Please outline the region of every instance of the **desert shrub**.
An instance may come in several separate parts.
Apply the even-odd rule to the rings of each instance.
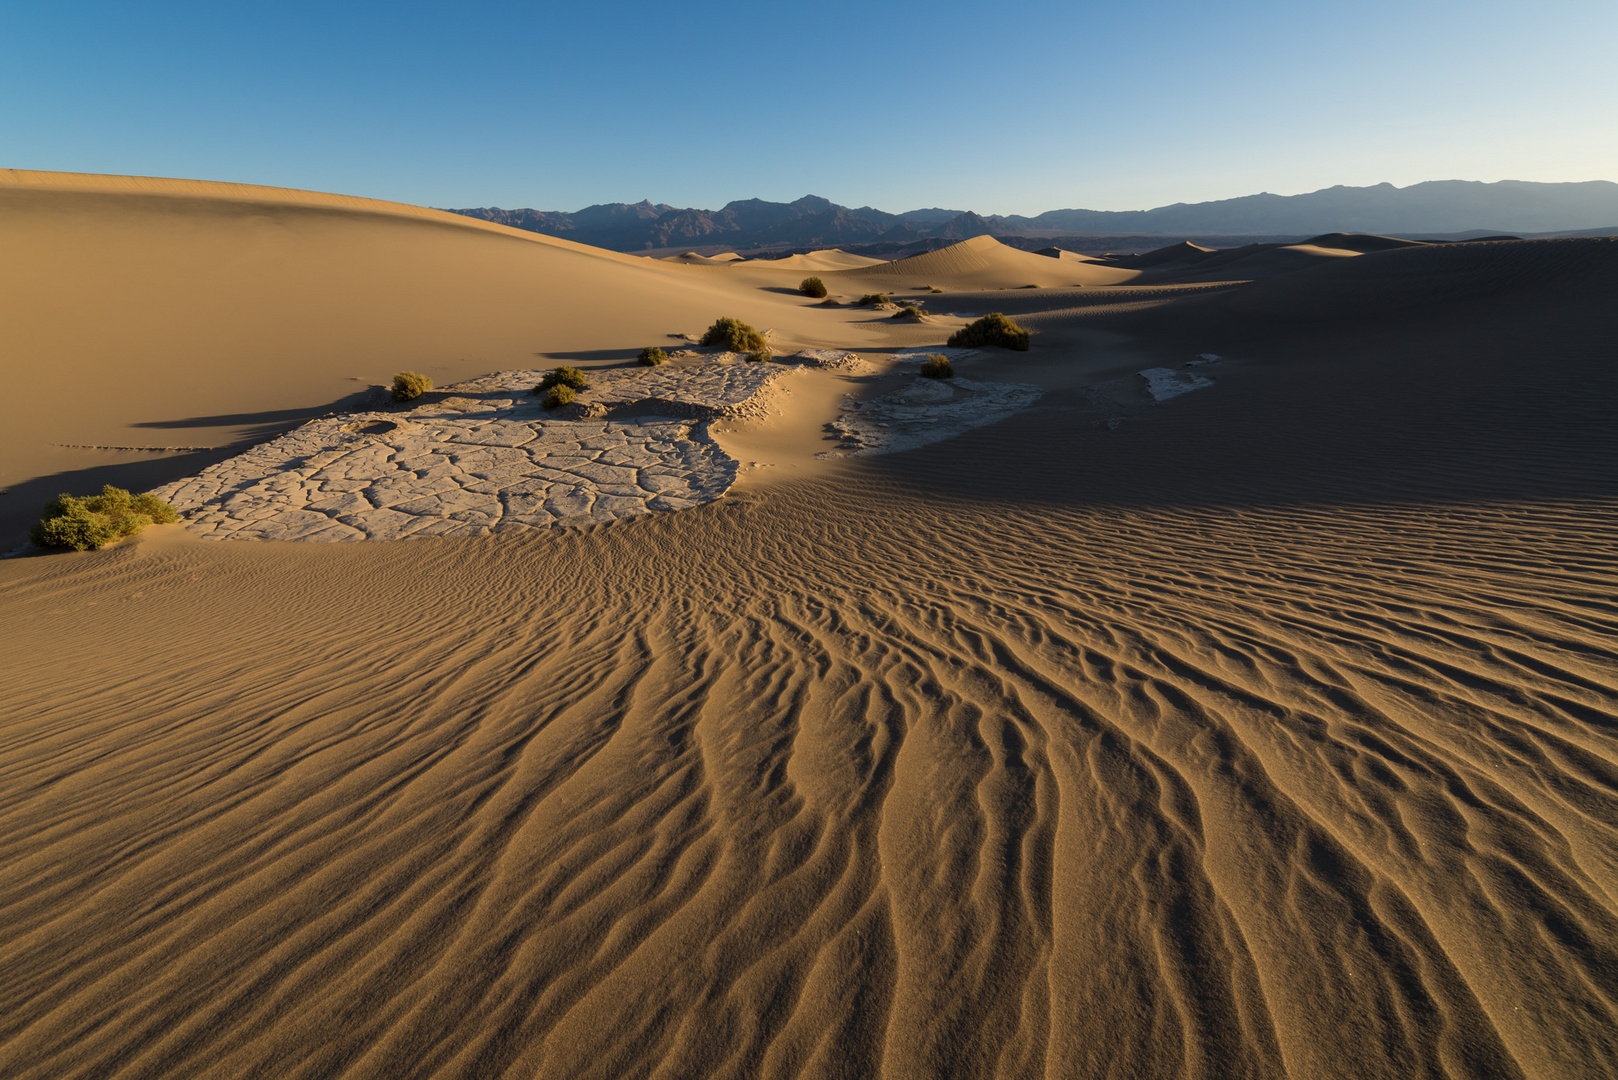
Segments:
[[[920,367],[920,373],[923,377],[938,379],[946,379],[954,377],[953,367],[949,359],[944,354],[929,354]]]
[[[890,299],[887,295],[879,293],[863,295],[856,303],[860,306],[871,306],[889,303]]]
[[[136,533],[149,524],[166,524],[178,521],[178,513],[170,504],[148,493],[133,495],[126,490],[107,484],[99,496],[75,497],[64,493],[45,505],[41,519],[31,530],[31,540],[41,547],[66,547],[81,551],[100,548],[113,541]]]
[[[546,373],[531,393],[535,395],[539,395],[558,386],[563,386],[572,389],[583,389],[587,384],[587,378],[582,371],[573,367],[563,366]]]
[[[945,291],[939,288],[933,287],[929,291],[934,294],[941,294]]]
[[[736,319],[728,317],[721,317],[705,332],[700,342],[703,346],[718,346],[734,352],[756,351],[766,347],[766,342],[762,334],[751,326]]]
[[[833,298],[829,298],[824,300],[823,300],[821,304],[816,306],[827,307],[839,307],[843,306],[841,302]]]
[[[925,313],[922,309],[911,305],[906,305],[894,314],[893,318],[921,318]]]
[[[1029,284],[1021,287],[1021,288],[1026,289],[1038,289],[1042,287],[1037,284]]]
[[[998,346],[1018,351],[1027,351],[1030,346],[1030,334],[1001,313],[992,313],[979,319],[951,335],[946,344],[952,347],[972,348]]]
[[[773,360],[773,352],[767,346],[748,353],[746,360],[749,362],[767,362]]]
[[[541,405],[548,410],[574,403],[576,396],[575,388],[565,384],[559,384],[549,387]]]
[[[805,296],[815,298],[825,298],[828,294],[828,290],[822,279],[816,276],[806,278],[800,283],[799,292]]]
[[[434,384],[428,376],[406,371],[398,373],[393,378],[391,390],[392,399],[397,402],[410,401],[433,389]]]
[[[650,346],[642,349],[638,355],[638,363],[644,366],[658,366],[666,362],[668,358],[666,352],[658,347]]]

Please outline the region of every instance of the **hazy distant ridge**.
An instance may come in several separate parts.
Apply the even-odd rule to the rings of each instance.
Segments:
[[[869,207],[849,208],[811,194],[788,204],[753,199],[735,201],[716,211],[649,203],[594,205],[574,213],[492,208],[458,209],[453,212],[610,249],[632,251],[685,245],[822,246],[935,238],[962,239],[982,235],[1130,232],[1148,234],[1312,234],[1337,231],[1380,233],[1458,233],[1476,229],[1523,234],[1618,226],[1618,184],[1606,181],[1570,183],[1435,181],[1408,186],[1335,187],[1293,196],[1262,194],[1195,204],[1182,203],[1140,211],[1051,210],[1033,217],[992,215],[932,208],[892,214]]]

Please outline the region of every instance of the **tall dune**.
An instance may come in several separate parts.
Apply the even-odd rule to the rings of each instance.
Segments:
[[[1004,288],[1031,284],[1043,286],[1085,285],[1115,285],[1137,278],[1139,271],[1088,263],[1075,265],[1006,246],[988,236],[980,236],[937,250],[886,263],[839,272],[838,280],[894,285],[893,278],[902,278],[904,284],[948,285],[957,288]]]
[[[773,268],[815,271],[827,271],[862,268],[881,264],[885,260],[852,254],[836,249],[826,249],[788,256],[778,259],[759,259],[750,261],[750,265],[763,269]]]
[[[622,361],[673,333],[699,330],[721,314],[816,338],[834,319],[764,290],[739,290],[658,263],[437,211],[364,199],[232,184],[9,171],[0,174],[0,230],[8,244],[0,272],[0,367],[15,402],[25,402],[0,429],[0,490],[0,530],[11,536],[56,491],[84,486],[79,473],[119,466],[115,479],[152,486],[165,480],[160,455],[85,447],[227,447],[328,409],[401,370],[417,370],[441,385],[497,370],[546,366],[550,355]]]

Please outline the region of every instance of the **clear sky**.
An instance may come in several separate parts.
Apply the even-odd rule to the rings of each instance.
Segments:
[[[809,193],[892,211],[930,206],[1028,214],[1052,208],[1136,209],[1270,191],[1288,194],[1331,186],[1447,179],[1618,180],[1618,2],[1464,0],[1172,0],[885,4],[606,0],[565,3],[199,3],[0,0],[0,166],[225,180],[315,189],[449,207],[500,205],[572,210],[591,203],[642,199],[712,208],[739,197],[787,200]]]

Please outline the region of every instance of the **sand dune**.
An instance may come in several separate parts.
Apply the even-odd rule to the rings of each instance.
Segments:
[[[658,261],[680,265],[701,266],[727,266],[736,259],[720,256],[710,257],[701,255],[693,251],[689,251],[678,255],[664,257]]]
[[[1139,266],[1152,272],[1145,282],[1177,281],[1252,280],[1287,274],[1349,256],[1427,245],[1420,242],[1370,235],[1334,233],[1318,236],[1297,244],[1257,244],[1219,251],[1183,244],[1135,257],[1134,263],[1116,259],[1115,265]]]
[[[1306,245],[1339,250],[1347,250],[1364,253],[1416,246],[1424,246],[1424,242],[1371,234],[1354,234],[1338,232],[1320,235],[1304,241]]]
[[[883,260],[851,254],[837,249],[826,249],[774,259],[751,260],[749,264],[762,269],[771,268],[816,271],[830,271],[846,269],[854,269],[882,264]]]
[[[1498,297],[1536,296],[1548,300],[1571,288],[1586,289],[1616,284],[1614,262],[1618,257],[1618,238],[1604,238],[1428,245],[1398,249],[1359,258],[1330,260],[1304,274],[1273,277],[1250,288],[1222,294],[1216,302],[1225,309],[1254,319],[1329,322],[1367,317],[1406,317],[1450,305],[1487,303]]]
[[[1058,248],[1052,247],[1038,250],[1034,253],[1066,263],[1097,263],[1103,260]]]
[[[1326,261],[1356,256],[1362,253],[1352,249],[1328,247],[1307,243],[1290,245],[1256,244],[1212,253],[1189,263],[1164,264],[1147,271],[1146,282],[1169,282],[1233,280],[1253,280],[1291,273],[1316,266]]]
[[[1598,1077],[1618,1072],[1618,452],[1608,302],[1618,278],[1618,241],[1570,240],[1381,249],[1245,285],[1019,289],[1033,255],[978,241],[855,274],[1005,300],[1037,331],[1034,350],[961,358],[961,375],[1039,385],[1037,407],[915,452],[831,462],[818,474],[771,480],[757,469],[724,499],[680,513],[516,535],[349,545],[205,544],[170,526],[101,553],[0,561],[0,621],[9,628],[0,733],[0,1073],[8,1077]],[[897,344],[948,331],[808,305],[744,266],[713,274],[441,224],[217,207],[205,196],[155,209],[6,203],[40,258],[60,249],[54,287],[88,274],[76,304],[39,285],[27,297],[59,322],[66,374],[30,374],[41,430],[63,430],[87,406],[115,419],[147,414],[169,389],[119,411],[84,400],[123,338],[162,387],[213,379],[223,410],[275,393],[322,401],[321,370],[353,354],[387,369],[421,337],[470,367],[547,344],[609,353],[718,304],[804,338]],[[1162,403],[1095,388],[1207,354],[1212,385]],[[879,392],[902,376],[877,373],[816,400]],[[54,340],[35,322],[29,362],[50,368]],[[298,392],[252,378],[277,355]]]
[[[806,309],[800,298],[735,286],[647,259],[594,249],[457,215],[375,201],[239,185],[18,172],[0,173],[0,216],[9,255],[0,265],[0,320],[5,378],[16,401],[29,402],[0,428],[0,525],[5,550],[51,495],[108,482],[147,487],[183,476],[222,456],[91,449],[95,447],[224,447],[267,436],[336,407],[405,369],[423,372],[442,385],[498,370],[536,367],[554,355],[585,366],[627,362],[641,346],[667,342],[670,333],[699,331],[722,313],[778,330],[784,344],[838,345],[841,315]]]
[[[907,285],[948,285],[958,288],[1004,288],[1031,284],[1040,286],[1115,285],[1136,278],[1140,272],[1088,262],[1078,265],[1004,246],[990,236],[981,236],[930,252],[895,261],[840,272],[837,280],[853,283],[868,282],[891,289],[897,276]]]
[[[1216,249],[1206,248],[1187,241],[1131,256],[1117,256],[1108,259],[1109,265],[1133,269],[1157,268],[1167,265],[1190,266],[1219,253]]]

